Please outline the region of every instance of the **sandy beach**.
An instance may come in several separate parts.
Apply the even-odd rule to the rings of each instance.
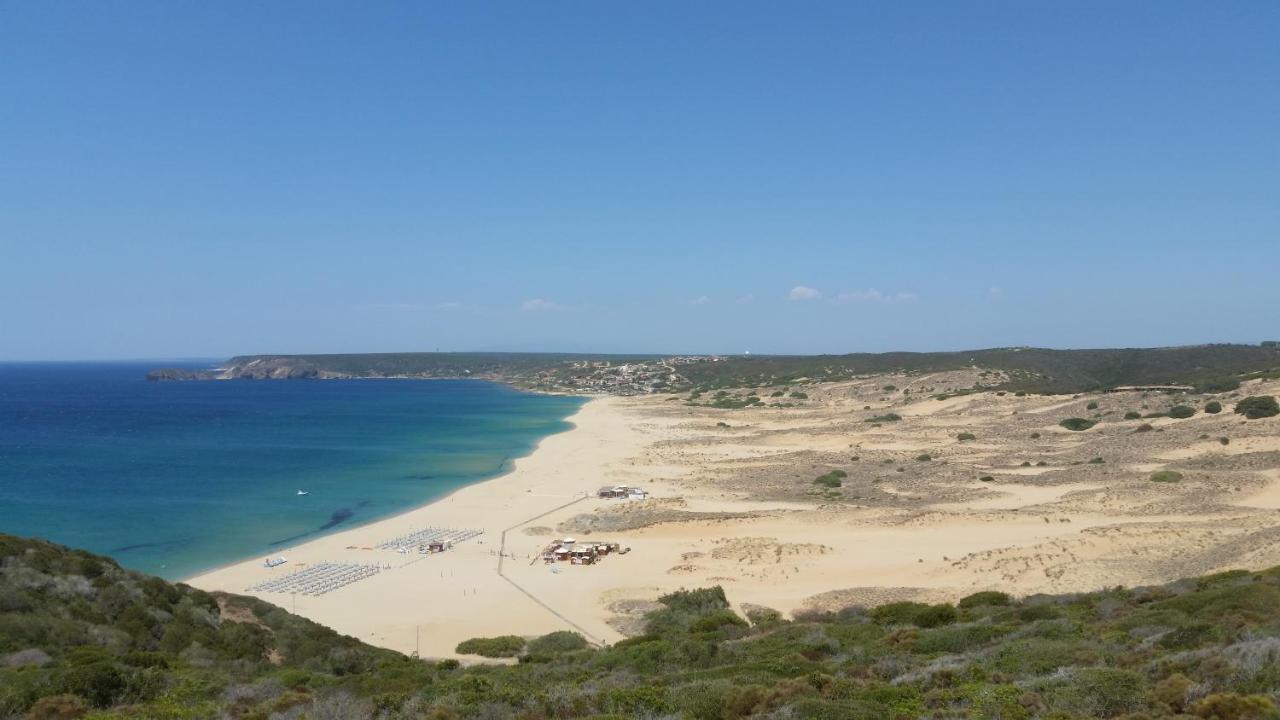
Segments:
[[[887,376],[805,387],[807,397],[784,408],[711,409],[666,395],[593,398],[572,419],[574,429],[547,438],[509,473],[401,515],[282,550],[289,563],[269,570],[258,557],[189,579],[199,588],[241,593],[263,581],[320,562],[378,563],[381,573],[317,597],[264,592],[255,595],[367,642],[429,657],[451,657],[458,642],[472,637],[576,630],[599,642],[613,642],[639,630],[641,616],[659,595],[674,589],[721,584],[738,609],[757,604],[790,613],[899,599],[953,599],[976,590],[994,588],[1021,595],[1153,583],[1234,567],[1263,567],[1280,563],[1280,433],[1275,419],[1248,422],[1230,412],[1122,422],[1125,410],[1159,411],[1181,399],[1158,394],[1018,397],[988,392],[935,399],[929,393],[970,386],[973,379],[963,372],[928,376]],[[631,550],[591,566],[545,565],[539,555],[549,541],[564,536],[617,542]],[[428,526],[483,530],[479,536],[433,556],[374,548],[390,539]],[[612,483],[644,486],[652,497],[642,501],[597,499],[595,489]],[[1062,418],[1098,416],[1094,429],[1073,433],[1057,425]],[[816,486],[813,479],[833,469],[847,473],[839,489]],[[1178,483],[1151,482],[1149,473],[1168,468],[1184,474]],[[1241,394],[1275,394],[1280,385],[1254,383]],[[878,424],[867,419],[890,410],[902,419]],[[505,555],[500,576],[498,551],[505,530]]]

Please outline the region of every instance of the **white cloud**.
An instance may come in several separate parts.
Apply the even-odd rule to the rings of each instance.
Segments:
[[[999,301],[1004,299],[1005,295],[1005,291],[999,287],[990,287],[987,292],[988,299],[992,301]]]
[[[823,295],[819,290],[801,285],[792,288],[789,293],[789,299],[793,301],[797,301],[814,300],[819,298]]]
[[[524,301],[521,305],[522,311],[541,311],[554,309],[558,307],[556,303],[542,298],[535,298]]]
[[[702,295],[690,301],[690,305],[704,305],[710,302],[710,298],[706,295]]]
[[[749,304],[753,302],[756,297],[752,294],[748,294],[738,298],[736,301],[737,304]]]
[[[449,301],[438,303],[433,308],[442,310],[457,309],[462,307],[462,303],[454,301]]]
[[[844,303],[851,302],[888,304],[913,302],[919,299],[915,293],[908,292],[885,293],[873,288],[863,290],[841,293],[836,296],[836,301]]]

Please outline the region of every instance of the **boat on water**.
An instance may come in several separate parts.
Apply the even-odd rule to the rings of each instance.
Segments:
[[[309,492],[300,489],[295,493],[299,496],[304,496],[309,495]]]

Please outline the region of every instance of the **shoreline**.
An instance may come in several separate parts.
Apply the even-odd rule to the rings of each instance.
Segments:
[[[291,551],[293,547],[300,547],[314,541],[334,537],[384,522],[396,520],[403,516],[418,512],[438,503],[445,502],[458,492],[498,480],[517,471],[519,461],[534,455],[548,439],[573,432],[577,427],[575,420],[586,406],[597,398],[583,395],[585,402],[574,413],[564,418],[563,422],[568,423],[569,427],[542,437],[525,454],[507,457],[502,464],[505,468],[492,476],[457,487],[434,499],[388,516],[369,520],[278,550],[268,550],[267,555],[276,555]],[[215,574],[227,569],[255,561],[257,556],[227,562],[187,575],[172,582],[194,585],[194,581],[202,577]],[[437,378],[422,378],[431,381]]]
[[[269,553],[287,557],[287,564],[267,569],[260,557],[245,559],[185,578],[182,582],[204,590],[252,595],[370,643],[404,652],[436,657],[455,657],[454,646],[463,639],[506,631],[536,635],[563,629],[565,625],[497,574],[499,537],[504,529],[518,528],[508,536],[508,545],[522,545],[518,550],[507,549],[507,570],[522,566],[529,558],[528,537],[512,538],[530,518],[563,512],[569,501],[581,498],[587,504],[597,502],[592,494],[607,466],[633,449],[635,443],[623,442],[628,435],[623,414],[613,411],[614,398],[592,397],[566,419],[571,428],[542,438],[530,453],[511,460],[508,472],[459,488],[420,507]],[[384,569],[372,577],[316,597],[249,590],[256,584],[321,562],[376,563]],[[483,531],[446,552],[430,555],[376,549],[380,543],[424,527],[445,527]],[[620,637],[603,624],[590,624],[591,635],[611,639]],[[476,608],[488,608],[505,619],[498,628]]]

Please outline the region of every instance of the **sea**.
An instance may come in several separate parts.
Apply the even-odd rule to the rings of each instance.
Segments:
[[[125,566],[177,580],[228,563],[280,551],[282,547],[397,514],[508,471],[513,460],[531,452],[543,438],[571,428],[567,419],[586,401],[579,397],[532,394],[486,381],[389,379],[257,381],[244,380],[147,382],[145,373],[161,363],[0,363],[0,532],[41,538],[111,556]],[[213,363],[168,363],[164,367],[209,368]]]

